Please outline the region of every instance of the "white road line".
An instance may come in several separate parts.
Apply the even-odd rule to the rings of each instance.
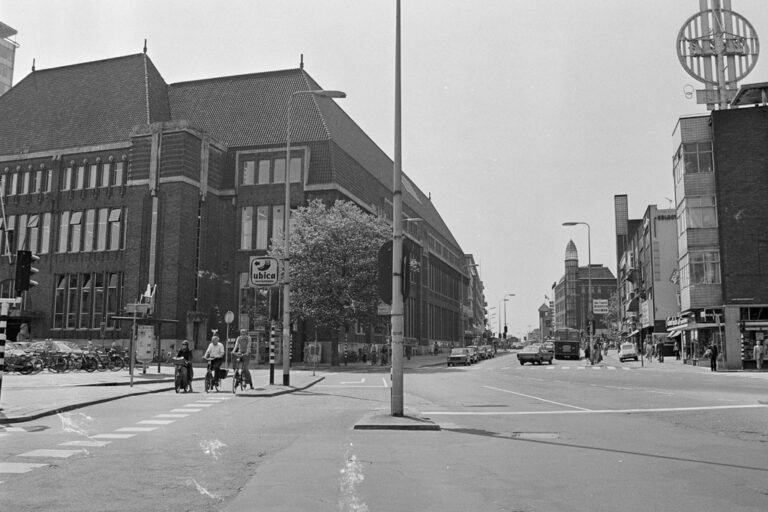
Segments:
[[[673,393],[660,391],[650,390],[645,390],[650,393],[660,394],[668,396],[673,396]]]
[[[18,455],[20,457],[44,457],[63,458],[67,458],[77,454],[84,453],[87,451],[85,450],[67,450],[45,449],[38,449]]]
[[[29,472],[30,471],[41,467],[48,466],[48,464],[32,463],[16,463],[0,462],[0,473],[13,473],[17,474]]]
[[[174,413],[190,413],[199,412],[203,409],[193,408],[181,408],[177,409],[173,409],[169,412]]]
[[[196,403],[192,404],[188,404],[184,407],[210,407],[214,405],[213,403]]]
[[[154,416],[157,418],[185,418],[189,416],[189,414],[176,414],[162,413],[164,414],[158,414]]]
[[[115,432],[147,432],[157,430],[157,427],[123,427],[115,430]]]
[[[137,424],[146,424],[165,425],[170,424],[176,421],[174,420],[141,420],[143,421],[138,421]]]
[[[383,386],[386,388],[390,387],[389,386],[386,380],[386,378],[382,377]]]
[[[504,416],[527,415],[546,415],[569,414],[603,414],[618,413],[622,414],[637,413],[676,412],[739,409],[768,408],[768,405],[762,404],[749,404],[747,405],[719,406],[685,407],[673,408],[630,409],[610,410],[576,410],[554,411],[519,411],[515,412],[505,411],[494,412],[482,411],[422,411],[421,414],[432,416]]]
[[[92,436],[92,438],[97,439],[127,439],[135,436],[137,434],[117,434],[111,433],[113,434],[99,434]]]
[[[109,444],[112,441],[97,441],[93,440],[89,441],[81,440],[77,440],[75,441],[71,441],[60,443],[59,446],[70,446],[93,447],[103,447]]]
[[[515,392],[508,390],[503,389],[489,386],[482,386],[486,388],[523,397],[530,398],[552,404],[575,409],[582,411],[591,411],[588,409],[571,405],[553,401],[542,398]]]
[[[341,384],[364,384],[366,379],[364,378],[363,377],[360,381],[350,382],[348,382],[342,381]]]

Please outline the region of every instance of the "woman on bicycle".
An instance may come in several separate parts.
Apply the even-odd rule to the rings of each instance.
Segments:
[[[192,359],[192,352],[189,348],[189,342],[185,339],[182,344],[182,348],[177,352],[177,357],[182,357],[186,362],[185,366],[187,371],[188,379],[187,378],[189,392],[192,392],[192,388],[193,368],[191,363]]]
[[[250,359],[250,344],[251,340],[246,329],[241,329],[240,334],[235,341],[233,352],[233,362],[236,362],[238,357],[240,358],[241,362],[239,366],[244,379],[246,379],[246,383],[250,385],[250,389],[254,389],[248,368]],[[237,363],[233,364],[233,368],[237,369]]]
[[[204,359],[210,359],[211,370],[214,377],[214,382],[218,382],[219,370],[223,361],[225,353],[225,349],[223,344],[219,343],[219,336],[213,336],[204,354]]]

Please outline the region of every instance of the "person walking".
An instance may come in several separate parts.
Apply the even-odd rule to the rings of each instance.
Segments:
[[[184,340],[180,349],[177,354],[177,357],[182,357],[185,361],[185,368],[187,372],[187,380],[188,384],[186,392],[193,392],[192,388],[193,374],[192,360],[193,354],[189,347],[189,342],[186,340]]]
[[[251,348],[251,339],[246,329],[240,329],[240,335],[236,338],[233,350],[233,368],[236,370],[238,366],[236,362],[239,357],[240,360],[239,369],[250,389],[254,389],[249,369],[249,363],[251,355],[250,346]]]
[[[764,348],[761,340],[757,340],[753,348],[753,356],[756,362],[756,367],[759,371],[762,367],[762,362],[764,354]]]
[[[717,345],[713,342],[709,348],[710,366],[711,371],[717,371],[716,365],[717,361],[718,351]]]
[[[674,344],[674,351],[676,359],[676,360],[680,360],[681,359],[680,348],[680,342],[676,340]]]
[[[659,340],[656,345],[656,349],[657,357],[659,362],[662,363],[664,362],[664,346],[663,341]]]

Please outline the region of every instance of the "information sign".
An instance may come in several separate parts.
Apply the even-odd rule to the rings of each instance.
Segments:
[[[266,287],[278,284],[279,270],[279,263],[276,258],[268,257],[261,257],[251,256],[249,268],[249,284],[253,287]]]

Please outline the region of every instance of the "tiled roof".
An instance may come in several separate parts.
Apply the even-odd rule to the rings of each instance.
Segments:
[[[166,91],[167,86],[147,56],[142,53],[128,56],[32,72],[14,87],[0,98],[0,155],[107,143],[127,140],[134,125],[147,124],[148,110],[150,121],[170,120]]]
[[[611,280],[615,279],[615,277],[610,269],[601,265],[596,264],[592,264],[591,269],[585,266],[578,269],[578,279],[588,280],[591,277],[592,280],[601,279]]]

